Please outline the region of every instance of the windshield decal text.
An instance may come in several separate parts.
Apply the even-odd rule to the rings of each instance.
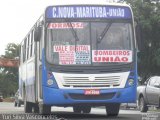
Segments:
[[[59,57],[59,64],[63,65],[67,65],[72,64],[70,65],[79,64],[91,64],[90,51],[90,46],[88,45],[77,45],[76,47],[73,45],[56,45],[53,47],[53,51],[58,53]]]
[[[48,25],[48,29],[64,29],[73,28],[71,27],[79,29],[84,28],[84,27],[83,23],[79,22],[72,22],[71,24],[67,23],[51,23]]]
[[[128,50],[92,50],[92,62],[109,62],[107,63],[114,62],[122,62],[127,63],[132,62],[132,51]]]

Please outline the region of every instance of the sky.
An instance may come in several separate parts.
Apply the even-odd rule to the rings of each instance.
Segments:
[[[101,2],[99,1],[106,2],[106,0],[1,0],[0,3],[0,17],[1,15],[0,22],[0,55],[2,55],[5,53],[5,49],[8,43],[13,43],[20,44],[20,43],[39,17],[41,16],[47,6],[52,5],[59,4],[63,4],[76,3],[74,4],[83,3],[91,3],[96,1]]]

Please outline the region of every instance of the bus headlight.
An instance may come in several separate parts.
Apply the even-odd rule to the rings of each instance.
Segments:
[[[128,82],[129,87],[130,86],[134,85],[134,79],[129,79]]]
[[[47,81],[47,85],[51,86],[52,84],[53,86],[54,81],[52,79],[48,79]]]
[[[47,76],[46,84],[48,87],[57,88],[58,90],[58,86],[56,81],[52,72],[48,71]]]

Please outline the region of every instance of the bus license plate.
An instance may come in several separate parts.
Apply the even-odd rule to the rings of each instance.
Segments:
[[[84,94],[87,95],[100,95],[100,91],[96,89],[88,89],[84,91]]]

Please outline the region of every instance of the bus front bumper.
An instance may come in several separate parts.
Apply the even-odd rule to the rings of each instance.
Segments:
[[[100,95],[84,95],[84,90],[78,89],[57,89],[43,86],[43,104],[50,105],[54,105],[58,106],[80,104],[89,104],[102,105],[108,103],[132,103],[136,101],[136,87],[134,86],[126,88],[120,89],[121,88],[113,89],[101,89],[100,91]]]

